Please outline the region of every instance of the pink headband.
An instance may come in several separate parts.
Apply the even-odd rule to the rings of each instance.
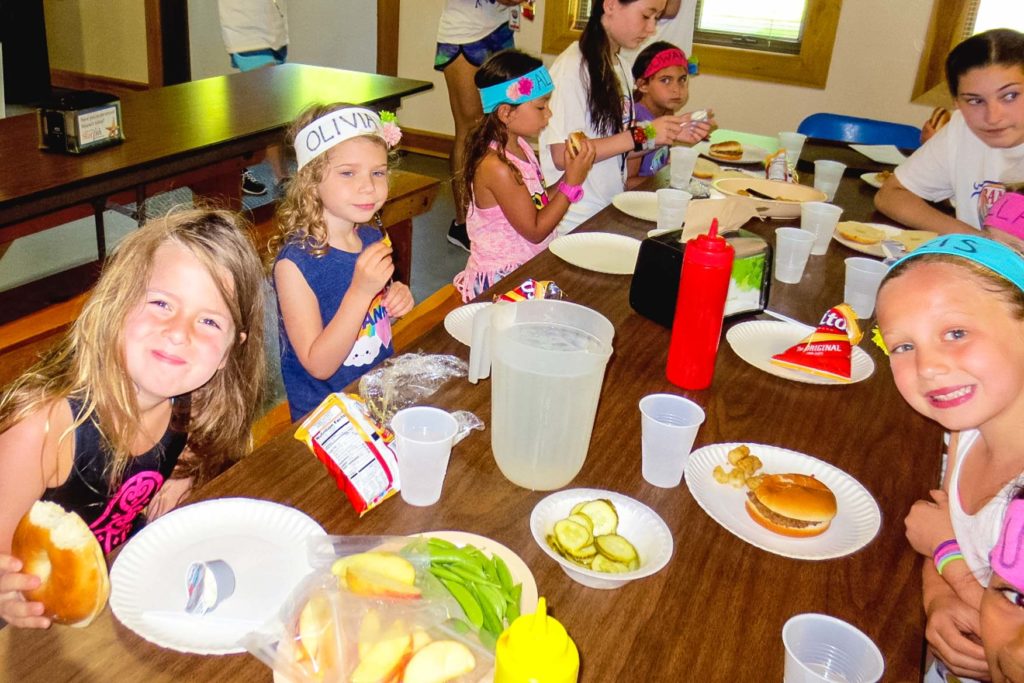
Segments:
[[[685,54],[680,48],[670,48],[660,51],[654,56],[644,72],[642,78],[648,79],[662,69],[673,66],[682,66],[687,69],[687,59]]]
[[[1024,499],[1014,499],[1010,503],[1005,514],[1003,527],[999,540],[990,553],[990,563],[993,571],[1019,590],[1024,591]]]

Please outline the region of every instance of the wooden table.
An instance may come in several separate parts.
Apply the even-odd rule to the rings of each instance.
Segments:
[[[570,266],[545,251],[503,282],[510,287],[527,276],[555,280],[572,299],[600,311],[615,324],[614,354],[609,363],[587,462],[571,486],[612,489],[645,502],[664,518],[676,539],[671,563],[657,574],[614,591],[591,590],[571,581],[533,541],[528,524],[530,511],[546,493],[526,491],[507,482],[494,465],[488,432],[476,432],[455,449],[439,505],[414,509],[396,498],[359,520],[321,466],[288,432],[271,442],[198,492],[198,497],[251,496],[278,501],[304,510],[333,534],[400,534],[443,529],[460,529],[489,536],[515,550],[530,567],[551,611],[567,628],[582,652],[581,681],[780,681],[783,675],[781,628],[790,615],[822,611],[855,624],[878,644],[886,659],[885,681],[916,681],[920,676],[923,636],[918,559],[904,540],[902,519],[913,501],[924,496],[937,477],[940,429],[912,411],[896,393],[883,355],[867,340],[862,346],[878,364],[869,380],[849,386],[817,386],[784,381],[743,363],[723,341],[711,389],[682,393],[663,378],[670,331],[634,313],[628,305],[629,277],[603,275]],[[731,441],[772,444],[815,455],[838,466],[864,484],[882,507],[882,528],[873,542],[851,556],[820,562],[792,560],[757,549],[729,533],[703,512],[684,486],[661,490],[645,483],[640,475],[639,398],[660,390],[687,394],[708,412],[695,446]],[[182,680],[269,681],[268,670],[251,656],[208,657],[184,655],[150,645],[119,624],[109,610],[85,631],[55,628],[43,633],[4,629],[0,636],[4,680]],[[812,323],[841,296],[843,258],[853,253],[834,243],[825,257],[813,257],[800,285],[774,284],[770,308]],[[490,386],[452,380],[430,401],[438,406],[472,411],[489,422]],[[583,227],[640,236],[653,226],[608,208]],[[843,181],[838,200],[853,218],[869,219],[871,207],[858,179]],[[468,358],[468,351],[438,326],[421,338],[420,349]],[[767,237],[784,221],[750,226]]]
[[[235,159],[242,159],[280,140],[284,129],[305,106],[318,102],[344,101],[395,108],[403,97],[432,88],[430,82],[298,64],[283,65],[200,80],[125,95],[122,100],[123,123],[127,139],[123,144],[82,155],[69,155],[39,151],[35,114],[0,119],[0,244],[33,231],[33,226],[11,226],[46,214]],[[216,181],[237,198],[237,178]]]

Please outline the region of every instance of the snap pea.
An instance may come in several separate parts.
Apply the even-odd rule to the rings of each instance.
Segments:
[[[489,557],[484,552],[470,544],[459,547],[443,539],[430,538],[427,542],[431,573],[439,579],[460,606],[471,624],[477,628],[484,644],[493,643],[502,630],[519,616],[522,588],[522,584],[516,583],[506,563],[498,556]]]
[[[480,604],[475,595],[465,586],[457,582],[441,579],[442,584],[443,584],[463,610],[468,620],[479,629],[484,623],[484,615]]]

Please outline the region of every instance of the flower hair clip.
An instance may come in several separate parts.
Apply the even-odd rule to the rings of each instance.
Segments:
[[[528,77],[522,77],[517,80],[510,83],[506,95],[509,100],[514,103],[523,98],[528,98],[533,90],[533,83]]]
[[[397,117],[393,112],[387,111],[381,111],[379,115],[381,123],[380,134],[389,148],[393,148],[397,146],[401,139],[402,133],[400,128],[397,123]]]

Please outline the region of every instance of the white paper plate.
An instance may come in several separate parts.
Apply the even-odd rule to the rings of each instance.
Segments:
[[[530,525],[535,541],[547,555],[557,562],[570,578],[588,587],[602,589],[615,589],[631,581],[649,576],[661,570],[671,558],[674,544],[671,531],[660,516],[645,504],[619,493],[600,489],[577,488],[552,493],[537,503],[531,514]],[[620,574],[611,574],[589,570],[569,562],[549,547],[546,541],[547,535],[552,533],[555,522],[568,516],[573,506],[578,503],[601,498],[609,500],[615,506],[619,519],[618,533],[628,539],[635,547],[639,556],[640,568]]]
[[[657,198],[655,192],[639,191],[626,191],[613,196],[612,204],[621,211],[632,217],[651,222],[657,222],[658,214]]]
[[[829,528],[822,535],[805,538],[792,538],[773,533],[753,521],[745,509],[746,490],[718,483],[711,474],[718,464],[729,470],[727,453],[741,443],[708,445],[691,453],[685,469],[685,481],[693,497],[709,516],[730,532],[752,545],[775,554],[798,559],[821,560],[848,555],[867,545],[876,535],[880,527],[880,510],[872,495],[853,477],[830,464],[805,454],[774,446],[747,444],[753,454],[762,460],[764,473],[797,473],[814,476],[830,488],[837,498],[837,514]]]
[[[467,532],[457,531],[432,531],[419,534],[424,537],[431,537],[446,540],[460,547],[470,544],[487,554],[500,557],[504,561],[510,572],[514,581],[522,584],[520,607],[521,614],[531,614],[536,611],[538,598],[538,590],[533,574],[523,560],[513,551],[499,542],[483,536]]]
[[[715,156],[710,153],[711,142],[704,141],[693,146],[701,155],[720,163],[731,164],[756,164],[763,163],[765,159],[768,155],[768,151],[761,147],[751,144],[742,144],[743,148],[743,155],[739,160],[722,158]]]
[[[882,178],[880,173],[872,172],[860,174],[861,181],[862,180],[869,185],[877,189],[881,188],[885,180]]]
[[[841,236],[838,228],[833,235],[833,239],[837,242],[849,248],[864,254],[880,258],[885,258],[886,254],[882,250],[881,243],[865,244],[849,240]],[[893,239],[900,241],[901,236],[907,233],[929,232],[903,229],[893,226],[875,223],[864,223],[882,231],[885,235],[883,239]],[[932,237],[937,236],[937,233],[932,233]]]
[[[473,317],[481,310],[490,304],[486,302],[479,302],[461,306],[449,312],[444,319],[444,326],[447,332],[455,339],[465,345],[471,346],[473,326]]]
[[[623,235],[608,233],[593,232],[565,235],[557,238],[549,244],[549,248],[552,253],[568,263],[593,271],[610,274],[629,275],[633,274],[641,243],[640,240]]]
[[[148,525],[126,544],[112,566],[110,606],[116,618],[139,636],[159,646],[183,652],[202,654],[228,654],[246,652],[237,640],[274,615],[300,580],[312,570],[307,561],[306,538],[325,533],[320,525],[299,510],[268,501],[245,498],[225,498],[196,503],[172,511]],[[236,584],[234,593],[209,613],[209,619],[188,615],[183,611],[186,599],[185,576],[191,562],[223,559],[233,570]],[[145,613],[181,614],[181,619],[149,616]]]
[[[814,331],[813,327],[778,321],[766,321],[756,320],[736,324],[727,331],[726,338],[730,346],[739,357],[751,365],[765,372],[786,379],[803,383],[827,385],[844,385],[848,383],[833,379],[796,371],[771,364],[770,360],[773,355],[780,353],[799,342],[806,336]],[[870,377],[876,365],[868,353],[856,346],[852,348],[851,363],[851,383],[860,382]]]

